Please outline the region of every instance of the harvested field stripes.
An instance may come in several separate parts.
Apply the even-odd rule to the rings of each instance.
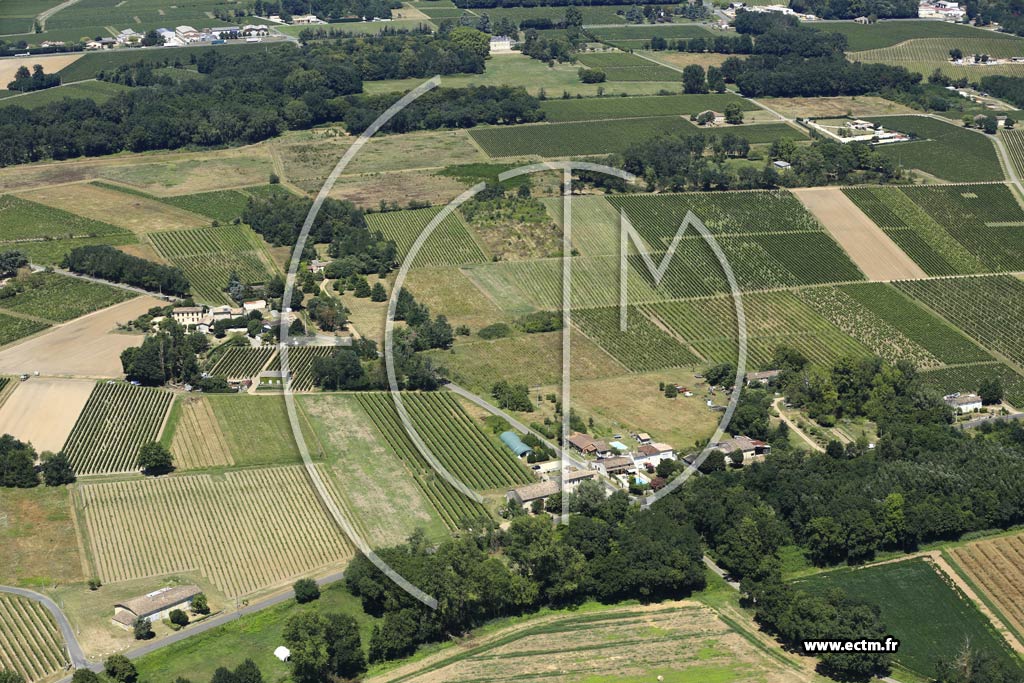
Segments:
[[[414,262],[416,267],[454,265],[484,262],[487,258],[479,246],[474,241],[461,217],[454,212],[443,219],[420,249]],[[441,211],[437,208],[410,210],[368,214],[366,218],[369,227],[382,233],[385,237],[396,242],[400,259],[404,259],[424,229]]]
[[[390,396],[382,393],[362,393],[357,395],[360,405],[371,418],[389,446],[401,457],[412,473],[418,485],[450,529],[460,528],[466,520],[474,520],[489,516],[485,508],[469,499],[449,485],[432,469],[413,444],[400,421]]]
[[[627,328],[625,332],[620,331],[620,309],[615,307],[577,310],[573,312],[573,320],[585,334],[630,370],[639,372],[671,367],[676,367],[696,364],[699,359],[686,347],[645,317],[632,306],[627,310]]]
[[[1018,364],[1024,364],[1024,340],[1018,332],[1024,328],[1024,283],[1015,277],[1001,275],[952,278],[933,280],[908,281],[896,283],[901,290],[924,303],[976,340],[984,347],[1001,354]]]
[[[747,323],[749,367],[766,367],[777,347],[783,345],[797,348],[813,362],[825,364],[844,356],[864,357],[871,354],[867,347],[843,333],[790,292],[769,292],[744,295],[743,300]],[[695,349],[708,363],[735,362],[738,354],[738,337],[734,302],[730,296],[687,302],[669,302],[644,306],[643,311],[669,328],[685,343]]]
[[[42,679],[63,669],[69,664],[61,634],[52,617],[43,606],[34,601],[12,595],[0,595],[0,671],[5,670],[16,672],[30,682]]]
[[[336,346],[305,346],[288,349],[289,370],[291,374],[291,390],[296,391],[311,391],[314,387],[312,369],[313,361],[317,358],[325,358],[331,355],[340,347]],[[277,353],[270,363],[268,370],[281,370],[281,354]]]
[[[505,447],[497,445],[479,428],[450,394],[442,393],[408,393],[403,396],[405,405],[414,423],[432,452],[448,470],[473,489],[482,490],[505,488],[511,485],[530,483],[534,479],[519,462],[517,457]]]
[[[228,379],[245,379],[255,377],[267,363],[277,350],[272,346],[254,347],[246,346],[228,348],[220,355],[216,362],[209,370],[210,374]]]
[[[178,412],[178,419],[171,442],[170,447],[176,467],[180,469],[196,469],[209,467],[234,465],[229,447],[210,403],[205,397],[189,397],[181,397],[173,409]]]
[[[231,471],[220,477],[192,475],[86,485],[79,488],[78,497],[97,574],[106,583],[167,574],[198,571],[232,599],[281,584],[330,566],[339,566],[353,557],[354,550],[324,511],[300,466]]]
[[[138,471],[137,458],[140,447],[147,442],[156,441],[173,397],[171,392],[161,389],[138,387],[125,383],[103,384],[96,386],[70,434],[64,448],[77,475],[86,475]]]
[[[1024,538],[1020,534],[994,539],[981,541],[950,549],[950,554],[971,579],[996,606],[1001,615],[1009,622],[1007,626],[1015,630],[1017,634],[1024,633],[1024,601],[1021,594],[1021,587],[1024,583]]]

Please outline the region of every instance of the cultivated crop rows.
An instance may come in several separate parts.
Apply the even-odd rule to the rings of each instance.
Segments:
[[[1018,364],[1024,363],[1024,341],[1019,332],[1024,326],[1024,284],[1019,279],[1009,276],[981,276],[932,280],[908,281],[896,283],[900,289],[923,302],[979,342],[985,347],[1002,354]]]
[[[86,218],[58,209],[10,195],[0,195],[0,242],[34,239],[51,239],[73,237],[96,236],[127,234],[127,231],[109,224]]]
[[[257,238],[249,227],[241,225],[227,225],[219,227],[156,232],[149,235],[160,254],[183,271],[191,283],[193,294],[202,301],[212,303],[231,303],[225,293],[231,273],[235,272],[243,283],[264,283],[269,277],[268,268],[260,253],[261,249]]]
[[[473,489],[481,490],[494,489],[531,482],[533,478],[522,466],[515,455],[508,449],[495,443],[470,418],[452,395],[445,393],[408,393],[403,395],[404,404],[420,434],[434,455],[447,469]]]
[[[288,349],[289,370],[291,374],[291,390],[296,391],[309,391],[314,388],[312,370],[313,361],[317,358],[325,358],[333,354],[340,347],[332,346],[303,346]],[[269,365],[267,370],[281,370],[281,354],[277,353]]]
[[[176,469],[196,469],[235,464],[230,449],[209,400],[204,396],[182,396],[175,408],[179,413],[170,446]]]
[[[777,346],[785,345],[799,349],[812,361],[825,364],[844,356],[868,356],[871,352],[858,341],[843,333],[790,292],[771,292],[744,295],[742,300],[747,324],[749,367],[767,366]],[[668,302],[644,306],[643,310],[653,318],[660,321],[709,362],[735,362],[738,354],[738,335],[734,301],[730,296],[684,302]]]
[[[470,130],[470,134],[489,156],[496,158],[535,155],[549,157],[604,154],[621,152],[633,144],[663,133],[697,133],[697,127],[678,116],[603,121],[518,125],[512,126],[478,127]]]
[[[471,236],[461,217],[455,212],[444,218],[421,247],[414,262],[417,267],[451,265],[484,262],[487,258]],[[398,248],[399,256],[404,259],[423,230],[440,211],[436,208],[410,210],[368,214],[366,218],[369,227],[382,233],[385,238],[393,240]]]
[[[953,122],[946,122],[928,117],[927,116],[871,116],[866,118],[887,128],[917,135],[919,139],[909,142],[879,146],[875,151],[905,168],[918,169],[951,182],[1003,181],[1004,175],[994,145],[987,137],[974,131],[967,130]]]
[[[413,444],[399,419],[391,397],[383,393],[360,393],[356,395],[360,404],[373,421],[389,446],[408,466],[420,488],[448,526],[453,529],[458,528],[466,520],[474,520],[482,516],[487,516],[486,509],[468,498],[445,482],[429,465]]]
[[[916,38],[889,47],[850,53],[849,58],[856,61],[892,64],[929,74],[937,68],[954,77],[965,77],[974,82],[986,75],[997,74],[1015,76],[1024,75],[1024,63],[1010,63],[999,65],[956,65],[949,62],[949,50],[955,47],[962,50],[968,62],[974,54],[986,54],[994,58],[1024,57],[1024,41],[982,37],[958,37],[954,38]]]
[[[1024,175],[1024,129],[1015,128],[1011,130],[1002,130],[999,134],[1002,138],[1008,152],[1011,162],[1019,175]]]
[[[243,379],[256,377],[274,354],[276,349],[272,346],[253,347],[246,346],[244,347],[231,347],[225,350],[210,369],[210,374],[228,379]]]
[[[156,441],[173,397],[171,392],[161,389],[139,387],[123,383],[108,384],[103,383],[96,386],[74,426],[64,447],[75,471],[79,476],[93,474],[138,471],[137,457],[140,447],[147,442]]]
[[[678,81],[678,72],[670,68],[631,54],[622,52],[612,52],[610,53],[595,53],[581,54],[578,58],[581,64],[591,68],[598,69],[605,72],[609,81]]]
[[[586,335],[632,371],[645,371],[663,368],[691,365],[699,361],[686,347],[646,318],[631,305],[627,310],[627,328],[625,332],[620,331],[620,309],[616,307],[574,310],[572,319]]]
[[[844,193],[906,253],[928,274],[935,276],[973,273],[985,270],[985,266],[972,254],[898,188],[879,188],[845,188]]]
[[[51,615],[39,603],[15,596],[5,594],[0,596],[0,671],[6,670],[16,672],[29,682],[37,681],[65,668],[69,664],[61,634]]]
[[[55,322],[64,322],[103,308],[134,298],[136,293],[98,283],[54,273],[36,272],[20,283],[25,288],[13,297],[0,299],[0,309],[26,314]]]
[[[922,372],[919,376],[923,385],[934,389],[942,395],[959,392],[977,392],[984,380],[997,379],[1002,384],[1005,400],[1015,407],[1024,407],[1024,377],[1002,363],[980,363],[942,368],[934,371]]]
[[[1024,631],[1024,596],[1021,589],[1024,584],[1024,537],[1018,535],[981,541],[950,549],[950,553],[954,559],[967,573],[969,577],[996,605],[1000,613],[1011,623],[1006,625],[1018,632]]]
[[[990,355],[954,328],[922,308],[892,287],[881,283],[867,283],[842,286],[841,290],[872,315],[893,326],[903,335],[913,343],[920,346],[940,362],[946,364],[957,364],[990,361]]]
[[[0,313],[0,346],[2,346],[50,327],[50,325],[44,322],[11,316]]]
[[[342,565],[354,556],[354,550],[322,508],[301,466],[229,471],[221,477],[192,475],[85,485],[79,488],[78,499],[97,576],[105,583],[197,570],[229,597],[239,597],[307,575],[325,567]]]

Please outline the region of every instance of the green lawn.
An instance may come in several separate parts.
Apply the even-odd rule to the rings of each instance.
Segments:
[[[300,455],[292,433],[291,425],[288,419],[283,396],[220,395],[212,394],[207,397],[217,418],[235,462],[239,466],[261,465],[299,462]]]
[[[872,566],[861,569],[839,569],[795,581],[794,586],[813,592],[821,592],[838,587],[852,597],[878,606],[887,631],[900,640],[900,649],[894,660],[915,672],[928,676],[935,676],[935,663],[939,657],[949,657],[959,651],[966,639],[974,649],[982,649],[1007,662],[1017,661],[1008,647],[981,612],[954,588],[926,560],[919,558],[899,562]]]
[[[283,644],[282,634],[285,622],[293,615],[305,610],[313,609],[323,612],[339,612],[351,615],[359,622],[364,650],[377,619],[364,613],[359,601],[345,589],[343,583],[336,583],[322,590],[321,597],[311,605],[301,606],[292,600],[247,616],[219,627],[158,650],[136,661],[140,679],[149,683],[173,683],[180,675],[196,682],[210,680],[216,668],[222,666],[234,668],[247,658],[252,659],[262,672],[265,681],[274,682],[290,679],[291,666],[277,660],[273,655],[274,648]]]
[[[673,95],[681,90],[680,79],[673,77],[666,81],[621,82],[597,84],[582,84],[578,75],[579,64],[557,64],[551,68],[544,63],[517,53],[506,55],[495,55],[488,58],[484,74],[444,76],[441,80],[444,87],[466,87],[472,85],[498,85],[521,86],[536,95],[543,89],[547,96],[553,98],[559,97],[565,91],[571,95],[596,96],[600,87],[606,95],[618,95],[625,93],[635,95],[651,95],[665,92]],[[406,79],[364,82],[364,92],[371,93],[408,91],[427,79]]]

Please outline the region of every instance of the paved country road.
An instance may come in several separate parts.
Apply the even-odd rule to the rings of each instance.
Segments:
[[[60,628],[71,663],[77,668],[88,666],[88,662],[78,642],[75,632],[66,616],[54,601],[48,597],[30,590],[0,585],[0,592],[19,596],[39,603],[51,613]]]

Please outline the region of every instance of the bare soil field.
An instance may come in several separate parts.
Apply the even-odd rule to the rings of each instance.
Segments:
[[[706,69],[710,66],[720,67],[723,62],[732,55],[713,53],[693,53],[669,51],[642,51],[641,54],[658,62],[679,68],[694,64],[701,66]]]
[[[92,380],[33,378],[25,382],[20,382],[11,396],[0,408],[0,434],[10,434],[22,441],[31,443],[38,452],[46,451],[57,452],[63,447],[95,384]]]
[[[617,681],[629,683],[659,680],[668,683],[686,683],[696,681],[764,682],[769,683],[809,679],[771,657],[725,624],[711,608],[690,601],[546,615],[494,631],[481,638],[468,638],[435,654],[367,679],[371,683],[398,681],[429,683],[483,681],[545,680],[560,683],[583,681],[590,683]],[[623,633],[627,630],[635,637],[624,645]]]
[[[897,115],[914,114],[915,112],[906,106],[875,96],[839,96],[807,98],[802,97],[786,98],[763,98],[763,104],[788,118],[802,117],[825,118],[850,116],[857,117],[884,115]]]
[[[170,447],[176,466],[181,469],[191,469],[234,464],[227,442],[209,402],[203,396],[182,396],[172,410],[176,413],[180,411]]]
[[[343,176],[339,178],[330,194],[331,198],[350,201],[363,208],[377,207],[382,199],[407,204],[413,200],[428,201],[434,204],[446,204],[463,192],[467,186],[453,178],[439,175],[427,170],[412,170],[403,172],[373,173]],[[296,185],[306,191],[317,192],[324,181],[318,180],[297,181]]]
[[[76,53],[32,56],[23,58],[13,58],[0,60],[0,89],[7,90],[7,84],[14,80],[17,71],[22,65],[31,70],[34,65],[39,64],[43,66],[45,73],[50,74],[59,71],[82,57],[85,53]]]
[[[139,196],[95,186],[88,183],[77,183],[37,189],[23,195],[23,198],[140,233],[171,229],[202,227],[209,224],[209,219],[169,205]]]
[[[824,226],[830,234],[871,281],[926,278],[927,274],[880,229],[838,188],[795,189],[793,193]]]
[[[108,378],[119,378],[123,376],[120,355],[124,349],[141,345],[142,335],[119,333],[115,330],[118,323],[126,323],[144,313],[150,308],[165,303],[153,297],[141,296],[63,324],[0,351],[0,374],[40,373],[45,376]]]

